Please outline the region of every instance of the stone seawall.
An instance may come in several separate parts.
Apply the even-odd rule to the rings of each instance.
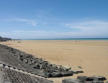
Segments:
[[[21,70],[26,71],[33,74],[45,77],[57,77],[68,76],[72,76],[74,74],[79,73],[83,73],[83,71],[74,71],[70,69],[72,68],[66,68],[61,65],[58,65],[52,64],[47,61],[43,60],[44,59],[34,57],[30,54],[28,54],[24,52],[18,50],[7,46],[5,45],[1,45],[0,43],[0,62],[1,62],[3,63],[11,66]]]
[[[83,73],[83,71],[74,71],[70,69],[72,68],[66,68],[61,65],[57,65],[49,63],[49,62],[42,59],[41,58],[37,58],[31,55],[13,48],[9,47],[5,45],[0,44],[0,83],[52,83],[54,82],[47,79],[45,79],[51,77],[55,77],[72,76],[74,74]],[[90,77],[84,76],[79,76],[75,79],[66,79],[62,80],[62,83],[105,83],[103,82],[107,79],[105,77],[99,76],[94,76]],[[107,83],[108,83],[108,82],[104,82]]]
[[[20,70],[16,68],[14,68],[5,64],[0,63],[0,83],[53,83],[53,81],[48,80],[42,77],[29,73],[25,71]]]

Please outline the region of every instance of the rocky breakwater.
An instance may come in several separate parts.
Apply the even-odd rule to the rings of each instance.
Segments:
[[[90,76],[92,77],[84,76],[78,76],[77,79],[65,79],[61,82],[64,83],[106,83],[108,82],[103,82],[107,79],[105,77],[101,76]]]
[[[0,83],[53,83],[53,81],[48,80],[44,78],[34,75],[31,74],[27,72],[21,71],[23,70],[19,70],[17,69],[12,67],[5,64],[1,64],[0,62]]]
[[[1,52],[0,56],[0,60],[1,62],[17,68],[18,69],[20,69],[28,72],[34,74],[45,77],[57,77],[68,76],[72,76],[74,74],[79,73],[83,73],[83,71],[74,71],[70,69],[72,68],[66,68],[60,65],[58,65],[52,64],[47,61],[44,60],[40,58],[37,58],[31,55],[18,50],[4,45],[0,45],[0,52]]]

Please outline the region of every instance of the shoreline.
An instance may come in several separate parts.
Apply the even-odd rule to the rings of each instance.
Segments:
[[[16,41],[14,41],[4,42],[3,44],[10,46],[14,48],[16,48],[23,51],[27,53],[33,54],[35,56],[40,58],[40,57],[52,63],[65,66],[68,67],[72,67],[74,69],[79,69],[78,66],[81,66],[84,71],[84,74],[77,74],[79,75],[83,75],[90,76],[94,75],[105,76],[108,80],[108,61],[107,63],[108,55],[107,57],[108,51],[108,41],[104,40],[96,40],[80,41],[68,40],[69,41],[61,40],[29,40],[21,40],[20,42]],[[60,83],[61,79],[65,78],[72,78],[69,77],[64,77],[62,78],[55,78],[50,80],[58,81],[56,82],[59,83]],[[72,77],[73,78],[77,77],[77,75],[72,76]]]
[[[108,40],[108,38],[52,38],[46,39],[48,38],[44,39],[20,39],[23,40]]]

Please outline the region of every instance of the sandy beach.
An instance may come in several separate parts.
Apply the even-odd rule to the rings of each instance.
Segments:
[[[75,70],[82,70],[85,72],[82,74],[77,74],[80,75],[94,76],[92,75],[101,76],[105,76],[108,80],[108,41],[106,40],[22,40],[20,41],[13,41],[5,42],[1,43],[18,49],[30,54],[32,54],[37,57],[42,58],[50,62],[51,63],[61,65],[68,67],[70,67]],[[55,78],[51,80],[53,80],[57,83],[60,83],[61,79],[64,79],[62,78]],[[76,77],[78,75],[76,75],[72,77]]]

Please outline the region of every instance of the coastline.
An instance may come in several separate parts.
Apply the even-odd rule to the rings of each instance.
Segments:
[[[3,42],[2,44],[4,44],[10,46],[14,48],[16,48],[25,52],[28,53],[35,55],[37,57],[43,58],[44,59],[52,63],[69,67],[72,67],[74,69],[79,69],[78,66],[81,66],[82,70],[84,70],[84,74],[77,74],[80,75],[86,75],[90,76],[95,75],[104,76],[108,79],[108,62],[107,63],[108,55],[108,41],[106,40],[82,40],[84,41],[79,40],[75,41],[77,40],[21,40],[20,42],[16,41]],[[52,79],[55,80],[59,82],[61,78],[56,78]],[[77,75],[73,76],[71,77],[76,77]]]
[[[47,39],[21,39],[24,40],[108,40],[108,38],[47,38],[49,39],[45,38]]]

